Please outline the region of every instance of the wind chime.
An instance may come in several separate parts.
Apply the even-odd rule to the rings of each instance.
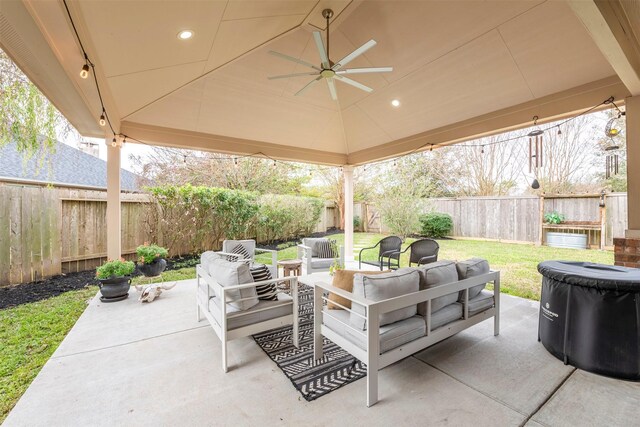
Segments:
[[[605,127],[605,136],[610,139],[604,149],[606,154],[605,159],[605,178],[608,179],[618,174],[619,172],[619,156],[617,152],[621,147],[614,141],[614,137],[619,136],[620,132],[621,124],[619,121],[625,114],[625,112],[621,111],[613,101],[613,97],[604,102],[607,103],[611,103],[618,112],[617,117],[612,117],[607,123]]]
[[[544,131],[538,128],[528,133],[529,141],[529,174],[534,173],[534,179],[531,186],[534,190],[540,187],[537,177],[539,168],[543,166],[543,137]],[[538,116],[533,116],[534,126],[537,126]]]

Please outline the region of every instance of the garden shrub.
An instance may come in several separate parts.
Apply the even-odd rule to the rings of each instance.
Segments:
[[[323,200],[317,198],[286,195],[262,195],[258,201],[259,208],[255,224],[255,233],[259,242],[271,242],[278,240],[293,238],[306,235],[312,232],[320,218],[324,204]]]
[[[360,229],[362,225],[362,221],[360,217],[361,216],[355,215],[353,218],[353,224],[354,230],[360,230]]]
[[[387,189],[384,194],[378,197],[376,201],[376,206],[381,216],[382,221],[389,229],[393,234],[397,235],[403,239],[410,235],[418,232],[420,228],[420,223],[418,217],[418,211],[416,207],[416,199],[408,190],[402,187],[393,187]]]
[[[451,233],[453,226],[453,222],[450,214],[435,212],[424,214],[425,215],[420,215],[419,219],[421,224],[421,235],[423,236],[435,238],[441,238]]]

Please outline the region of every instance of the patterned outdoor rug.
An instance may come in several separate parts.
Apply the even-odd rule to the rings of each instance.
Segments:
[[[316,363],[313,359],[313,288],[300,284],[299,293],[299,311],[300,345],[297,349],[293,346],[292,337],[292,326],[287,326],[262,333],[253,336],[256,342],[277,365],[307,401],[312,401],[343,386],[366,376],[366,366],[358,360],[329,340],[324,337],[324,358]]]

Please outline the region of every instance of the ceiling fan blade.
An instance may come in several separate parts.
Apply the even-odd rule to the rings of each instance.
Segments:
[[[298,96],[302,94],[312,86],[320,80],[323,78],[320,76],[318,76],[318,77],[310,82],[306,85],[300,90],[294,94],[294,96]]]
[[[324,44],[322,38],[321,33],[317,31],[314,31],[313,34],[314,39],[319,53],[322,65],[325,69],[329,69],[330,67],[329,59],[326,52]]]
[[[337,101],[337,93],[334,81],[332,78],[327,79],[328,88],[331,95],[332,100]]]
[[[308,76],[316,75],[319,73],[314,72],[312,73],[300,73],[281,75],[273,76],[269,76],[268,79],[271,80],[289,78],[293,77]]]
[[[279,57],[283,59],[291,61],[312,68],[316,70],[320,71],[322,70],[318,67],[305,61],[295,58],[291,56],[274,51],[269,51],[269,54]]]
[[[369,87],[351,79],[341,76],[336,75],[335,77],[337,80],[342,82],[353,86],[367,92],[371,92],[374,90],[373,89]]]
[[[364,53],[368,50],[376,45],[378,43],[372,39],[367,42],[339,61],[332,67],[332,70],[336,71]]]
[[[394,67],[369,67],[367,68],[359,68],[345,69],[337,71],[336,70],[336,74],[342,75],[343,74],[358,74],[367,73],[388,72],[392,72]]]

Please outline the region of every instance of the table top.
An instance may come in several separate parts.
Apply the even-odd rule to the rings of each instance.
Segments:
[[[281,266],[295,266],[302,265],[302,260],[298,259],[291,259],[289,260],[284,260],[278,261],[278,265]]]
[[[313,287],[315,283],[319,282],[323,282],[327,284],[332,284],[333,278],[328,271],[324,271],[326,272],[321,272],[304,275],[298,278],[299,283]]]

